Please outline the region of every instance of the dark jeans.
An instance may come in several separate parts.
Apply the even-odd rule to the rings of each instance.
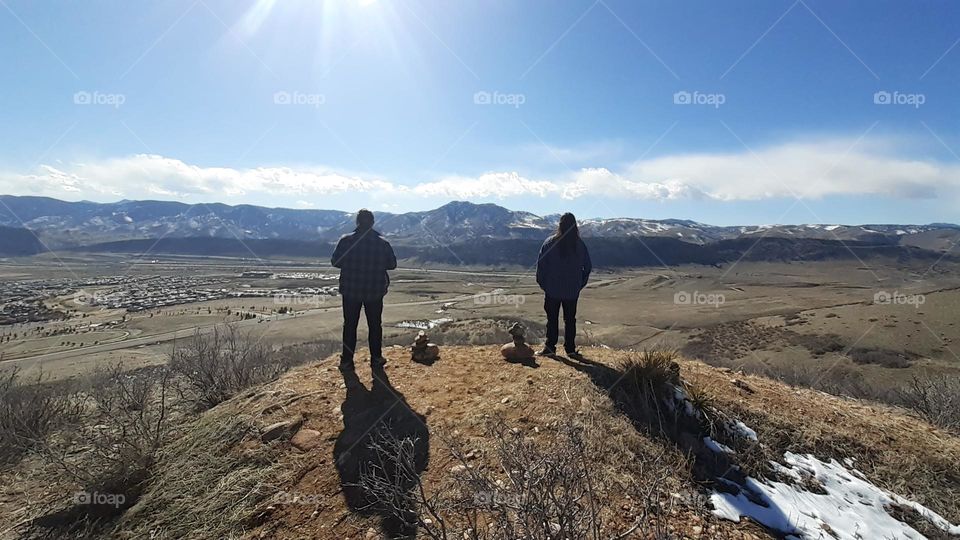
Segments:
[[[343,297],[342,302],[343,317],[342,350],[342,361],[352,361],[357,342],[357,330],[360,318],[360,312],[362,307],[365,314],[368,327],[368,336],[371,359],[382,357],[382,321],[383,299],[358,299]]]
[[[576,337],[576,323],[577,299],[567,300],[562,300],[553,298],[546,296],[544,303],[544,309],[547,316],[546,339],[546,347],[550,349],[555,349],[559,338],[559,315],[561,306],[563,310],[564,326],[564,347],[567,352],[573,352],[577,349],[575,343]]]

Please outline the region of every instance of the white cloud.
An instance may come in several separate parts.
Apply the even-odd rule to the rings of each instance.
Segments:
[[[493,172],[483,174],[476,178],[456,176],[419,184],[413,187],[412,191],[418,195],[457,199],[490,198],[507,198],[517,196],[536,196],[543,197],[557,193],[561,190],[558,184],[548,181],[540,181],[528,179],[515,172]]]
[[[743,152],[674,154],[635,162],[618,171],[600,167],[585,168],[549,179],[530,178],[514,171],[487,172],[478,176],[449,176],[410,185],[319,167],[265,167],[242,169],[194,166],[176,159],[153,155],[141,155],[71,164],[45,165],[26,173],[0,172],[0,193],[43,195],[71,199],[106,200],[152,198],[174,198],[186,201],[244,202],[266,204],[280,199],[304,207],[322,202],[324,196],[365,194],[382,202],[396,203],[408,198],[445,199],[507,199],[515,197],[557,197],[565,199],[592,197],[656,200],[707,198],[719,201],[754,200],[794,196],[809,199],[838,195],[874,195],[901,198],[957,197],[960,192],[960,164],[895,157],[896,147],[888,141],[831,140],[789,143]]]
[[[956,192],[960,184],[960,165],[907,159],[893,156],[889,145],[881,142],[856,144],[852,141],[833,140],[813,143],[792,143],[734,154],[690,154],[666,156],[634,163],[626,174],[640,182],[674,182],[719,200],[754,200],[777,197],[819,198],[834,195],[876,195],[896,197],[928,198],[944,192]]]

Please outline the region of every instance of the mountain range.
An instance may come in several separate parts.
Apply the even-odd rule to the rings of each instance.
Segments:
[[[331,210],[271,208],[251,205],[191,204],[164,201],[70,202],[49,198],[2,195],[0,199],[0,226],[9,228],[1,231],[0,254],[27,255],[48,249],[132,252],[149,249],[159,252],[249,254],[254,244],[258,255],[280,254],[293,255],[322,252],[342,235],[354,228],[354,213]],[[655,220],[639,218],[587,219],[580,219],[581,234],[596,246],[607,246],[615,259],[624,259],[616,251],[631,246],[642,253],[625,261],[658,263],[681,253],[676,262],[720,262],[727,257],[717,254],[741,251],[741,246],[763,245],[788,258],[804,253],[815,258],[850,252],[853,245],[902,257],[896,247],[916,256],[916,250],[939,252],[950,251],[960,239],[960,226],[949,224],[906,225],[884,224],[858,225],[827,224],[718,226],[680,219]],[[447,260],[451,246],[461,246],[461,263],[484,245],[487,252],[478,262],[511,262],[489,251],[520,252],[538,244],[555,229],[560,215],[541,216],[528,212],[510,210],[494,204],[452,202],[433,210],[403,213],[377,212],[377,227],[401,252],[413,257]],[[654,244],[659,246],[652,260],[645,252]]]

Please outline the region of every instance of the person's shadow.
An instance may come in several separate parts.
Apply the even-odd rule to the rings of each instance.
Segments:
[[[369,390],[362,384],[354,370],[341,370],[348,393],[341,407],[344,426],[334,445],[334,459],[347,505],[352,511],[365,515],[379,516],[384,533],[391,538],[415,538],[418,526],[412,492],[429,461],[429,433],[424,416],[412,410],[401,393],[392,386],[383,368],[374,368],[372,372],[373,383]]]

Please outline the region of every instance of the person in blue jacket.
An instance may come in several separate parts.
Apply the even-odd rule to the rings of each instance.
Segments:
[[[538,258],[536,278],[538,284],[545,294],[544,308],[547,316],[546,343],[539,355],[555,355],[559,336],[559,315],[562,307],[564,322],[564,348],[568,356],[574,358],[582,358],[576,347],[576,312],[580,292],[587,284],[592,268],[591,260],[586,246],[580,237],[575,217],[572,213],[566,213],[561,216],[557,231],[543,243]]]

